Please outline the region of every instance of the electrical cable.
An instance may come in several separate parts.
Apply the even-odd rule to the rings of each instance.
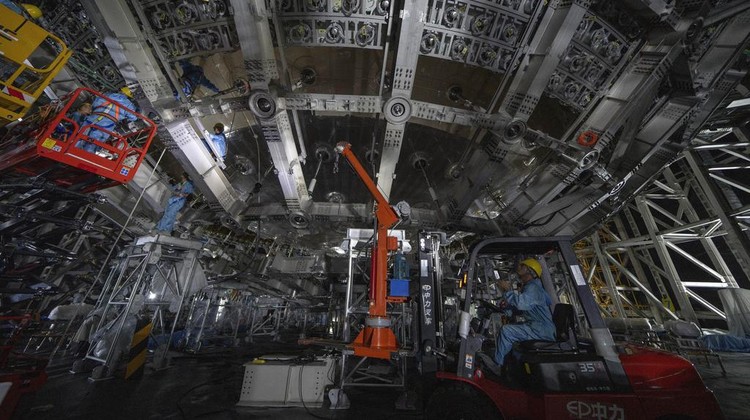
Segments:
[[[317,153],[316,156],[318,160],[318,164],[314,175],[313,178],[316,179],[320,171],[323,161],[323,153]]]
[[[104,261],[102,262],[101,267],[90,287],[84,297],[84,302],[92,292],[94,287],[98,282],[103,272],[107,266],[117,244],[126,230],[128,224],[132,218],[142,198],[146,191],[145,187],[138,197],[132,209],[123,225],[110,250]],[[145,184],[149,185],[152,178],[167,149],[165,147],[162,151]]]
[[[430,195],[435,208],[439,223],[444,224],[444,216],[436,193],[430,181],[425,169],[426,165],[417,165],[422,174],[426,184],[428,192]]]
[[[524,225],[522,225],[522,229],[526,229],[530,227],[538,227],[543,226],[549,223],[556,215],[565,210],[573,205],[572,203],[550,214],[544,222],[536,223],[532,223],[530,222]],[[536,219],[535,221],[540,219]]]
[[[250,131],[251,131],[256,147],[257,162],[257,166],[258,182],[261,182],[260,173],[262,172],[260,164],[261,164],[261,160],[259,143],[257,134],[255,132],[250,124],[249,120],[246,117],[246,122],[248,123]]]
[[[332,375],[335,365],[337,365],[335,363],[331,363],[328,371],[326,375],[331,384],[335,384],[335,379]],[[333,407],[334,410],[338,409],[340,401],[341,401],[340,394],[340,393],[344,391],[340,389],[339,391],[339,395],[337,398],[336,404]],[[335,353],[331,352],[327,355],[330,357]],[[337,361],[336,363],[338,362],[338,358]]]
[[[229,129],[226,131],[231,132],[233,127],[233,126],[237,112],[234,112],[232,118],[231,123],[230,121]]]
[[[303,381],[302,381],[304,366],[308,363],[314,362],[314,355],[312,360],[306,360],[301,356],[296,359],[300,362],[300,371],[298,377],[298,392],[300,401],[308,414],[313,417],[319,419],[328,420],[333,419],[335,415],[332,415],[330,418],[317,415],[311,412],[304,401],[302,390]]]
[[[333,377],[331,375],[334,365],[332,362],[330,366],[326,375],[327,379],[332,383],[334,383],[335,382]]]
[[[375,145],[377,137],[379,130],[379,118],[381,114],[377,113],[374,120],[375,122],[375,129],[373,130],[373,134],[372,138],[370,151],[372,159],[370,160],[372,175],[373,179],[376,172],[375,163]]]
[[[321,153],[316,153],[316,158],[318,161],[317,167],[313,177],[308,187],[308,192],[311,196],[313,194],[315,187],[317,183],[317,177],[319,173],[323,163],[323,154]]]

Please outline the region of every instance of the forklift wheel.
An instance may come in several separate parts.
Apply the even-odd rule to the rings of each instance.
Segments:
[[[447,382],[437,386],[429,399],[425,412],[425,419],[432,419],[457,420],[464,419],[503,419],[494,405],[485,395],[467,385],[455,382]]]

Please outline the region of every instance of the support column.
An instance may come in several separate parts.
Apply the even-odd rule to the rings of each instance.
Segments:
[[[747,236],[740,228],[734,220],[728,216],[728,205],[725,199],[714,183],[709,181],[705,170],[699,162],[697,152],[693,150],[689,150],[684,153],[685,160],[688,164],[698,184],[706,196],[708,202],[713,204],[711,209],[718,218],[720,219],[726,233],[725,239],[730,249],[746,276],[750,279],[750,241]]]
[[[679,275],[665,243],[663,236],[657,234],[658,227],[643,196],[638,196],[635,200],[639,211],[644,221],[658,256],[666,272],[668,280],[678,302],[680,307],[679,311],[683,318],[690,321],[697,322],[698,320],[695,312],[689,300],[687,292],[680,279]]]

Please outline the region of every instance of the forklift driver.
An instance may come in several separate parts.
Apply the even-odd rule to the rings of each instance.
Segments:
[[[524,322],[516,324],[508,324],[503,326],[498,337],[495,358],[497,365],[502,366],[506,356],[511,350],[514,342],[529,340],[547,340],[554,341],[555,329],[550,308],[552,301],[539,279],[542,269],[538,261],[531,257],[520,262],[517,269],[517,273],[522,283],[519,294],[512,290],[510,280],[502,280],[499,284],[504,293],[505,302],[502,306],[506,309],[514,309],[523,313]]]

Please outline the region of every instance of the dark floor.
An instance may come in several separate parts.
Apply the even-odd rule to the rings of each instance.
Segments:
[[[243,363],[262,353],[277,352],[281,349],[274,342],[255,346],[256,352],[220,352],[195,356],[175,356],[171,369],[157,372],[147,371],[143,379],[132,381],[115,379],[94,383],[87,380],[87,374],[72,375],[64,371],[65,365],[52,370],[50,379],[41,391],[23,398],[15,413],[13,419],[185,419],[189,418],[212,419],[301,419],[318,417],[328,419],[421,419],[422,413],[397,411],[394,407],[398,392],[386,390],[352,390],[348,392],[353,407],[345,411],[332,411],[325,409],[310,409],[308,414],[304,408],[249,409],[234,407],[239,397],[244,370]],[[701,359],[694,360],[708,387],[714,391],[728,420],[750,419],[750,354],[721,354],[728,373],[723,377],[717,363],[712,363],[710,367]]]
[[[394,407],[398,393],[391,390],[347,391],[353,406],[348,410],[333,411],[328,409],[298,408],[256,408],[234,407],[239,398],[244,372],[243,364],[263,354],[288,353],[302,352],[292,345],[266,342],[253,345],[254,351],[218,350],[197,355],[175,354],[172,360],[172,368],[160,371],[152,371],[147,368],[146,373],[140,380],[125,381],[119,378],[95,382],[88,381],[89,373],[69,374],[70,363],[59,364],[50,368],[50,378],[47,383],[39,392],[24,397],[15,411],[13,419],[108,419],[272,419],[276,420],[313,418],[338,419],[364,419],[376,417],[380,419],[411,418],[422,418],[421,412],[397,412]]]
[[[717,398],[727,420],[745,420],[750,419],[750,354],[744,353],[720,353],[727,372],[726,376],[722,376],[722,372],[717,363],[711,362],[710,368],[703,359],[697,357],[693,360],[705,383],[714,393]]]

